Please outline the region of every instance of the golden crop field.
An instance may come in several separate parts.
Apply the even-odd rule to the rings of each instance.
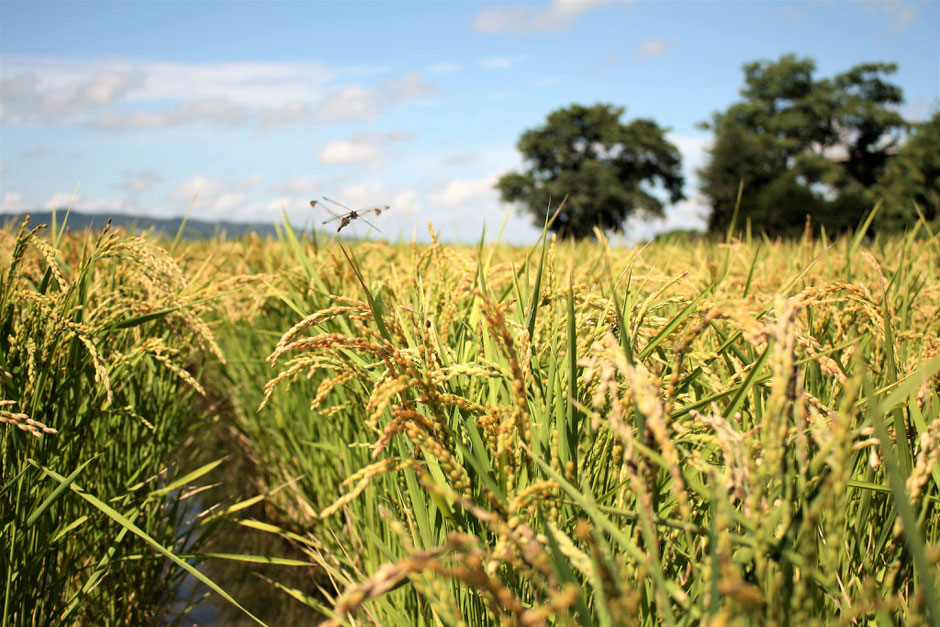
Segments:
[[[293,608],[307,608],[328,625],[940,624],[940,239],[923,221],[904,236],[776,241],[745,233],[723,244],[703,238],[663,240],[638,248],[548,240],[524,249],[498,245],[394,244],[304,237],[285,227],[279,240],[157,240],[112,233],[7,228],[0,232],[0,505],[4,624],[138,624],[168,619],[191,625],[185,593],[194,577],[243,619],[284,625]],[[214,538],[223,534],[269,535],[268,550],[221,550]],[[230,591],[221,572],[265,572]],[[265,603],[251,600],[251,588],[264,589]]]

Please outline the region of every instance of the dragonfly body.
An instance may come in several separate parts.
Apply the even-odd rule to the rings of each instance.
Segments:
[[[339,221],[338,232],[347,226],[354,220],[361,220],[371,227],[381,232],[381,231],[367,220],[365,216],[374,217],[381,215],[381,213],[391,208],[387,205],[377,205],[354,210],[336,201],[324,197],[324,201],[342,208],[344,212],[338,213],[322,203],[315,200],[310,201],[311,206],[315,208],[319,205],[328,211],[333,217],[327,220],[323,221],[323,225]]]

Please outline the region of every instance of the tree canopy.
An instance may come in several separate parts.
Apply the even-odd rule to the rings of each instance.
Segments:
[[[526,172],[511,172],[501,177],[496,185],[504,201],[518,203],[533,215],[535,223],[541,227],[552,202],[556,205],[568,197],[551,229],[565,237],[583,238],[592,235],[594,225],[603,230],[621,230],[626,219],[635,212],[655,216],[663,215],[664,203],[654,193],[656,186],[663,188],[672,203],[684,198],[680,151],[666,139],[666,131],[650,119],[636,119],[628,123],[620,121],[625,108],[600,103],[590,107],[575,104],[550,113],[545,124],[524,132],[517,144],[526,164]]]
[[[761,61],[745,64],[741,99],[703,125],[716,133],[708,162],[699,173],[702,181],[701,190],[712,206],[710,230],[723,231],[730,222],[740,181],[745,181],[740,216],[749,218],[754,226],[775,235],[802,231],[807,213],[830,230],[839,231],[854,227],[876,202],[874,188],[898,148],[908,126],[896,109],[903,100],[902,90],[886,80],[897,68],[891,63],[865,63],[831,78],[815,79],[815,61],[790,54],[775,61]]]
[[[890,228],[902,228],[910,224],[911,213],[916,202],[927,220],[940,219],[940,111],[936,111],[928,121],[914,126],[912,135],[895,157],[891,159],[875,188],[876,197],[884,202],[881,220]]]

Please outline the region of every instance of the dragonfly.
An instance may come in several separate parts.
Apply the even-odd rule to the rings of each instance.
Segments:
[[[329,212],[333,217],[322,222],[328,224],[338,221],[340,222],[337,232],[339,232],[354,220],[361,220],[369,226],[380,232],[382,231],[366,219],[366,216],[376,217],[391,208],[387,205],[375,205],[358,209],[352,209],[334,200],[324,197],[323,200],[332,205],[342,208],[344,212],[339,213],[322,202],[315,200],[310,201],[311,207],[315,208],[320,205]]]

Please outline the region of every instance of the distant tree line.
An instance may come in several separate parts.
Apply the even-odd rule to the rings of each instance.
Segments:
[[[897,110],[903,99],[902,89],[888,80],[898,67],[888,63],[865,63],[830,78],[815,78],[815,61],[790,54],[773,61],[746,63],[740,100],[701,125],[715,134],[704,167],[699,171],[700,191],[711,207],[708,230],[719,233],[728,229],[743,182],[737,220],[776,237],[802,233],[807,215],[830,234],[855,228],[880,200],[883,204],[872,227],[881,230],[901,230],[917,222],[918,210],[929,220],[937,219],[940,202],[940,112],[935,112],[928,122],[909,124]],[[545,124],[523,133],[517,145],[526,162],[526,172],[509,172],[495,184],[505,201],[520,203],[542,225],[550,206],[567,199],[551,228],[563,236],[588,237],[595,226],[605,230],[620,230],[630,215],[662,216],[664,209],[662,195],[674,203],[682,199],[681,153],[666,137],[668,131],[649,118],[622,122],[623,108],[604,103],[589,107],[577,104],[550,113]]]

